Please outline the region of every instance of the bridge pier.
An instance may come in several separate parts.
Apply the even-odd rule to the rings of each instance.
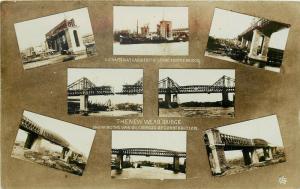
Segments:
[[[208,155],[211,167],[212,173],[215,174],[222,174],[226,169],[226,160],[224,150],[225,143],[224,145],[222,141],[221,140],[220,133],[218,130],[214,129],[210,129],[210,130],[205,131],[208,141],[209,145],[207,151],[208,149]]]
[[[35,133],[31,133],[29,132],[26,139],[24,146],[25,148],[30,149],[31,149],[34,142],[38,137],[39,136]]]
[[[73,151],[66,147],[63,147],[62,152],[62,154],[61,159],[66,162],[69,163],[70,162],[70,158],[73,154]],[[78,154],[75,155],[78,156]]]
[[[116,166],[118,170],[122,170],[123,166],[123,154],[117,154],[116,162]]]
[[[273,155],[272,150],[271,148],[268,148],[268,151],[269,159],[273,159]]]
[[[224,107],[228,107],[229,105],[229,101],[230,103],[228,93],[225,88],[222,90],[222,106]]]
[[[41,146],[43,138],[39,136],[34,140],[34,141],[32,145],[31,150],[37,152],[41,152]]]
[[[88,104],[88,95],[80,95],[79,100],[80,98],[80,112],[87,112],[88,110],[88,106],[87,108]]]
[[[259,163],[259,159],[256,149],[253,149],[251,152],[251,163],[254,164],[255,164]]]
[[[173,102],[179,103],[178,102],[178,96],[179,95],[175,94],[173,96]]]
[[[251,158],[249,153],[251,152],[247,149],[243,149],[242,151],[245,165],[250,165],[251,163]]]
[[[166,93],[165,96],[165,101],[169,109],[170,107],[171,109],[171,93]]]
[[[268,36],[260,31],[256,29],[254,31],[253,29],[252,43],[251,41],[250,51],[248,55],[248,58],[254,63],[252,64],[257,64],[258,67],[262,68],[266,65],[267,59],[268,47],[269,49],[270,36]]]
[[[176,156],[174,157],[173,158],[173,169],[174,173],[178,173],[180,171],[179,162],[179,158],[180,157]]]
[[[69,149],[65,147],[63,147],[62,152],[62,154],[61,159],[65,159],[66,157],[67,152],[68,154]]]
[[[242,36],[241,46],[242,48],[246,47],[247,43],[247,40],[243,37]]]
[[[273,156],[271,148],[264,148],[263,150],[265,159],[268,160],[274,159],[273,158]]]

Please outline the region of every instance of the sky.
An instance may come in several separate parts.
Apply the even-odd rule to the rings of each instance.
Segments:
[[[112,131],[112,148],[155,148],[175,151],[186,152],[186,131]],[[165,162],[172,162],[174,158],[156,157],[135,156],[131,156],[132,161],[146,160],[158,162],[160,161]],[[183,163],[183,158],[180,158],[181,163]]]
[[[112,86],[115,92],[120,92],[122,89],[122,85],[127,84],[134,84],[143,77],[143,69],[100,69],[92,68],[94,69],[82,68],[68,68],[68,85],[81,78],[86,77],[97,86],[108,85]],[[126,102],[133,103],[143,104],[143,95],[118,95],[114,95],[104,96],[105,95],[97,96],[89,96],[89,101],[96,103],[104,103],[111,99],[113,104],[124,103]]]
[[[139,28],[143,26],[145,25],[149,25],[150,32],[156,31],[156,26],[161,20],[172,21],[172,29],[181,28],[188,28],[188,7],[154,7],[132,6],[114,6],[113,12],[114,16],[113,25],[113,31],[124,30],[128,29],[135,32],[137,27],[137,20]]]
[[[217,128],[221,133],[252,139],[257,138],[263,139],[265,140],[272,145],[280,147],[283,147],[283,143],[277,118],[277,116],[275,115],[270,115],[272,116],[268,116],[243,122],[238,123],[225,126]],[[231,159],[237,157],[241,157],[242,155],[241,151],[225,151],[225,156],[227,155],[229,159]]]
[[[211,85],[213,84],[224,75],[228,76],[232,78],[235,78],[235,70],[233,69],[160,69],[159,74],[159,80],[169,77],[175,81],[175,82],[181,86],[188,85]],[[216,93],[212,93],[210,94],[180,94],[178,95],[179,103],[187,102],[191,101],[206,102],[213,102],[222,100],[222,94]],[[233,93],[229,93],[229,100],[233,100]],[[159,98],[164,98],[164,95],[159,95]]]
[[[219,38],[227,38],[231,39],[235,38],[249,27],[253,21],[258,19],[258,17],[255,17],[226,10],[224,10],[216,8],[214,14],[212,22],[210,31],[209,36],[211,36]],[[275,48],[284,50],[288,36],[289,28],[286,28],[272,34],[271,37],[269,46]]]
[[[76,26],[79,26],[79,32],[82,36],[87,34],[91,34],[93,33],[90,21],[88,10],[87,8],[83,8],[74,10],[49,16],[39,18],[27,21],[21,22],[15,24],[15,29],[18,43],[20,51],[21,51],[29,47],[41,45],[40,44],[46,40],[45,35],[48,32],[63,20],[66,18],[69,19],[74,18]]]
[[[80,126],[66,122],[55,119],[34,113],[28,111],[24,111],[23,115],[25,116],[43,128],[56,133],[65,139],[69,142],[71,146],[78,150],[87,158],[88,158],[92,144],[96,131],[91,129]],[[16,141],[21,141],[26,139],[26,132],[19,132],[16,138]],[[52,147],[49,148],[53,148],[53,145]]]

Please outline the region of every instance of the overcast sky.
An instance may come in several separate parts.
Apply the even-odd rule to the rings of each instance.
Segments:
[[[258,17],[255,17],[226,10],[216,8],[214,12],[214,14],[209,35],[214,37],[221,38],[228,38],[232,39],[237,37],[240,34],[250,27],[253,21],[258,19]],[[288,36],[289,28],[286,28],[272,34],[271,36],[270,43],[270,47],[276,48],[284,50]]]
[[[130,30],[136,32],[137,24],[137,19],[138,21],[139,28],[143,26],[148,24],[151,32],[156,31],[156,27],[161,20],[172,21],[172,29],[181,28],[188,28],[188,7],[154,7],[132,6],[114,6],[113,10],[113,14],[114,18],[113,25],[114,31],[121,30]]]
[[[46,40],[45,35],[48,32],[65,19],[70,19],[74,18],[76,25],[80,27],[78,29],[81,36],[88,34],[92,34],[93,33],[87,8],[83,8],[75,10],[48,16],[39,18],[31,20],[18,23],[15,24],[15,29],[17,37],[19,47],[20,51],[21,51],[29,47],[37,46]]]
[[[175,81],[175,82],[181,86],[190,85],[212,85],[219,79],[224,75],[228,76],[234,79],[235,77],[235,70],[233,69],[160,69],[159,74],[159,80],[161,80],[167,77],[169,77]],[[179,103],[187,102],[191,101],[206,102],[213,102],[222,100],[222,95],[221,93],[199,94],[180,94],[178,95]],[[233,93],[229,93],[229,99],[233,101]],[[159,95],[159,98],[163,98],[165,96],[163,95]]]
[[[87,158],[88,158],[92,144],[96,131],[91,129],[80,126],[62,121],[34,113],[28,111],[24,111],[24,116],[25,116],[43,128],[58,134],[59,135],[69,142],[71,146],[78,150]],[[18,141],[25,140],[27,136],[28,135],[24,132],[19,132],[16,140]]]
[[[169,150],[184,152],[186,152],[186,131],[112,131],[112,148],[153,148]],[[135,156],[130,157],[135,161],[146,160],[158,162],[160,161],[165,162],[172,162],[174,158],[153,157]],[[181,157],[181,163],[184,161]]]

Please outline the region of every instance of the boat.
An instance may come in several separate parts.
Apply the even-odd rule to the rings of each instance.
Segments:
[[[155,43],[153,44],[158,43],[165,43],[180,42],[180,40],[168,40],[164,38],[159,37],[150,39],[152,38],[140,37],[129,37],[120,35],[120,44],[140,44]]]

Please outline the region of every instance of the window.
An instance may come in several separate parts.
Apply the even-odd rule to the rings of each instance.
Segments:
[[[79,47],[80,45],[78,37],[77,32],[76,30],[73,30],[73,32],[75,40],[76,46]]]

